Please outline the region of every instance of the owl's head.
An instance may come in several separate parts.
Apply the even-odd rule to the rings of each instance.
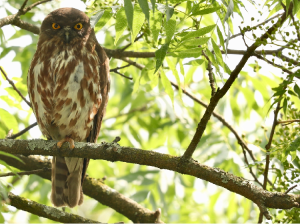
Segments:
[[[47,15],[47,16],[42,23],[41,30],[40,34],[48,38],[58,37],[66,44],[70,43],[74,39],[78,36],[81,40],[83,37],[86,41],[91,31],[89,17],[85,13],[79,10],[72,8],[61,8],[54,11]]]

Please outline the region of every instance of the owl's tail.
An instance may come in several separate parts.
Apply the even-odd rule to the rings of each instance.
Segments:
[[[65,206],[74,207],[83,203],[83,196],[81,183],[83,163],[83,159],[81,158],[70,157],[66,158],[62,157],[53,157],[52,164],[52,185],[51,200],[54,206],[58,207]]]

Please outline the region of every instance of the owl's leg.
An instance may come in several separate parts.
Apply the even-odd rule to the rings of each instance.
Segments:
[[[64,144],[62,143],[69,142],[70,148],[70,149],[74,149],[75,146],[74,141],[73,139],[69,137],[65,137],[65,138],[61,140],[57,143],[57,147],[60,148],[62,148],[60,147]]]

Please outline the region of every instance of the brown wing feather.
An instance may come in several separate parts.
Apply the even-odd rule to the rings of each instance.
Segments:
[[[100,60],[99,71],[100,69],[100,86],[102,99],[100,107],[97,113],[94,118],[93,123],[93,127],[87,139],[87,142],[96,143],[101,127],[102,121],[106,111],[106,108],[109,96],[108,94],[110,89],[110,84],[109,63],[109,59],[105,51],[104,50],[97,41],[95,35],[94,31],[93,29],[90,35],[90,38],[93,38],[97,44],[95,49]],[[83,183],[86,173],[87,168],[89,163],[89,159],[85,158],[84,161],[82,175],[82,183]]]

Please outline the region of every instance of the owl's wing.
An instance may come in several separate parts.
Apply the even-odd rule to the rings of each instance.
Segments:
[[[110,84],[109,63],[109,59],[104,50],[97,41],[95,35],[93,30],[90,36],[95,39],[96,44],[96,48],[95,49],[98,55],[100,63],[99,67],[100,73],[100,85],[102,100],[101,99],[101,104],[97,113],[94,118],[93,123],[93,127],[87,139],[87,142],[91,142],[94,143],[96,142],[101,128],[102,120],[105,114],[108,100],[108,95],[110,88]],[[85,158],[84,161],[82,175],[82,182],[83,182],[89,162],[89,159]]]

